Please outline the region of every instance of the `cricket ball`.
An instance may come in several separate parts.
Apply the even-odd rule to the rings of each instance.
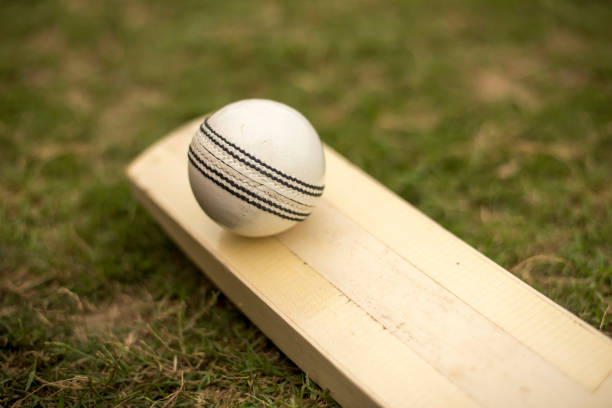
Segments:
[[[208,216],[222,226],[240,235],[255,237],[267,236],[279,233],[306,219],[323,193],[324,188],[325,160],[321,142],[317,133],[310,123],[301,113],[286,105],[275,101],[259,99],[248,99],[229,104],[204,119],[195,133],[188,150],[188,171],[191,188],[198,203]]]

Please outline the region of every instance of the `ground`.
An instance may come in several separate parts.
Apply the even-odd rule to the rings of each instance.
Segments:
[[[612,265],[612,9],[606,1],[432,1],[422,2],[365,1],[284,3],[280,2],[111,1],[97,2],[72,0],[40,2],[11,0],[0,5],[0,283],[0,406],[170,406],[174,405],[307,407],[337,404],[294,365],[188,261],[131,195],[123,169],[140,151],[183,122],[235,100],[255,96],[276,99],[298,108],[312,121],[324,141],[462,239],[598,329],[611,336]]]

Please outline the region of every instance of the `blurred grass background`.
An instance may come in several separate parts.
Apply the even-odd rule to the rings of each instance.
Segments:
[[[607,334],[612,334],[609,305],[612,299],[612,8],[607,1],[380,1],[308,2],[84,1],[2,1],[0,15],[0,406],[141,406],[336,406],[332,399],[295,366],[225,299],[170,241],[132,197],[124,175],[125,165],[147,146],[183,122],[235,100],[251,97],[273,98],[298,108],[313,122],[323,140],[447,228],[534,287]]]

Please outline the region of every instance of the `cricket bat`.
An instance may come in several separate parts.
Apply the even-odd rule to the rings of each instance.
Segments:
[[[345,407],[612,407],[612,341],[484,256],[344,159],[329,147],[325,147],[327,169],[325,194],[309,219],[279,235],[266,238],[244,238],[225,231],[206,216],[195,201],[187,178],[187,148],[201,119],[178,128],[141,154],[128,166],[127,175],[138,199],[182,250],[214,283],[222,292],[292,360]]]

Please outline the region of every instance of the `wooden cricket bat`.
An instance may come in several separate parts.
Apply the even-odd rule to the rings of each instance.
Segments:
[[[137,198],[201,270],[288,356],[344,407],[612,407],[612,341],[526,284],[447,231],[326,146],[326,190],[320,204],[307,220],[279,236],[255,239],[243,238],[225,231],[208,218],[195,201],[187,177],[187,148],[200,119],[176,130],[141,154],[126,170]]]

